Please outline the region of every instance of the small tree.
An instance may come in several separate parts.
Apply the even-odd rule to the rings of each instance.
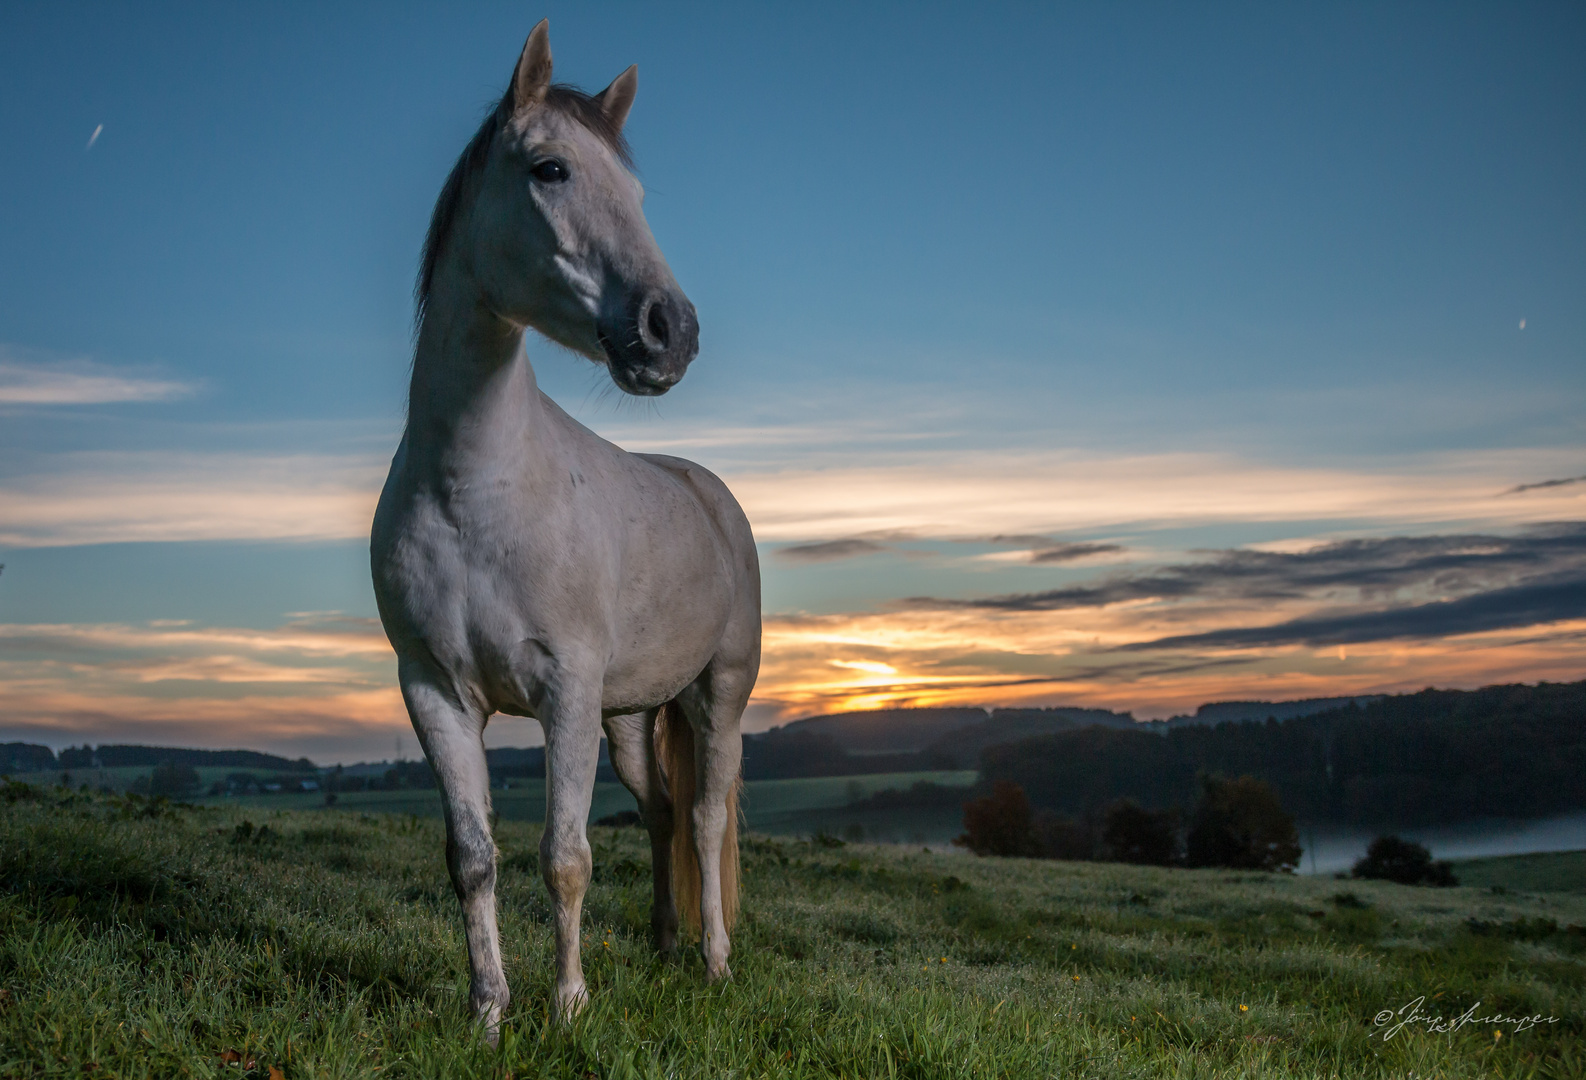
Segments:
[[[963,803],[965,833],[954,840],[955,844],[967,847],[977,855],[1037,857],[1042,853],[1034,830],[1031,808],[1022,786],[1011,781],[996,780],[990,796]]]
[[[1145,809],[1133,800],[1125,799],[1113,803],[1106,811],[1102,829],[1102,842],[1110,861],[1147,865],[1171,865],[1176,861],[1178,833],[1178,814],[1171,810],[1154,812]]]
[[[180,797],[196,791],[201,785],[201,779],[195,768],[190,765],[181,765],[163,762],[154,768],[149,778],[149,793],[154,796]]]
[[[1231,781],[1208,775],[1202,779],[1202,793],[1187,836],[1187,864],[1192,867],[1219,867],[1294,872],[1302,851],[1293,819],[1283,808],[1275,790],[1269,784],[1247,775]]]
[[[1351,872],[1354,878],[1385,880],[1408,885],[1423,885],[1450,887],[1459,884],[1448,861],[1434,862],[1428,849],[1420,844],[1391,835],[1377,837],[1370,846],[1366,856],[1355,863]]]
[[[1093,823],[1088,815],[1082,818],[1060,817],[1044,814],[1037,817],[1034,826],[1038,847],[1043,857],[1058,860],[1087,861],[1096,858],[1096,847]]]

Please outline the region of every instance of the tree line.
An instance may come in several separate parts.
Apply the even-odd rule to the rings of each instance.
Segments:
[[[1176,727],[1163,734],[1095,726],[988,747],[980,756],[981,784],[989,786],[1000,780],[1018,784],[1035,808],[1059,815],[1093,814],[1122,798],[1151,810],[1187,809],[1195,803],[1203,775],[1250,776],[1271,785],[1288,811],[1301,821],[1369,828],[1401,828],[1487,817],[1539,817],[1586,808],[1586,683],[1494,686],[1474,691],[1429,690],[1292,719]]]
[[[954,841],[977,854],[1170,866],[1207,867],[1293,872],[1302,853],[1294,820],[1284,809],[1270,785],[1248,776],[1231,779],[1206,775],[1199,778],[1199,798],[1188,816],[1176,808],[1151,810],[1130,799],[1116,800],[1100,811],[1070,818],[1034,810],[1021,785],[1006,779],[994,780],[987,795],[963,804],[965,832]]]

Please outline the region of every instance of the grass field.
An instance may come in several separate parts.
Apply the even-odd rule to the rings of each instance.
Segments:
[[[1586,894],[1586,851],[1518,855],[1455,861],[1454,870],[1461,883],[1466,886],[1489,888],[1493,887],[1538,892],[1562,892]]]
[[[728,985],[705,986],[697,957],[659,961],[647,946],[647,851],[639,830],[592,829],[596,874],[585,910],[590,1009],[569,1029],[548,1022],[552,940],[532,824],[502,821],[499,904],[513,1000],[498,1051],[478,1044],[465,1014],[467,979],[459,919],[444,871],[440,823],[403,815],[166,807],[137,800],[12,787],[0,805],[0,1077],[494,1077],[1581,1077],[1586,896],[1480,889],[1433,890],[1326,879],[946,856],[866,845],[839,847],[753,836],[744,843],[745,904]],[[1425,995],[1435,1013],[1557,1017],[1527,1030],[1487,1021],[1440,1035],[1418,1021],[1387,1040],[1372,1018]]]
[[[807,835],[824,830],[834,834],[859,827],[867,838],[891,842],[943,843],[961,832],[961,812],[955,807],[943,812],[909,812],[845,811],[845,806],[885,788],[905,789],[919,781],[967,788],[977,777],[973,770],[894,773],[749,782],[744,793],[743,808],[751,830],[779,835]],[[440,803],[435,791],[410,790],[346,792],[338,794],[337,809],[440,817]],[[544,815],[544,780],[514,779],[511,788],[492,791],[494,808],[502,821],[542,822]],[[194,796],[194,801],[204,805],[278,809],[311,810],[324,806],[324,792],[238,796]],[[86,782],[91,788],[126,793],[137,779],[150,776],[149,766],[66,771],[72,787]],[[616,783],[597,783],[591,811],[591,820],[637,806],[625,788]],[[205,767],[197,769],[203,789],[237,771],[265,774],[263,770]],[[16,781],[53,788],[61,781],[62,769],[43,773],[17,774]]]

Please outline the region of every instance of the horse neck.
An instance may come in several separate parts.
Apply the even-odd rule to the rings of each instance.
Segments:
[[[496,316],[475,299],[445,288],[437,289],[425,311],[418,338],[410,387],[407,433],[408,453],[449,474],[474,473],[505,467],[522,469],[534,457],[543,433],[541,397],[532,367],[523,349],[523,329]]]

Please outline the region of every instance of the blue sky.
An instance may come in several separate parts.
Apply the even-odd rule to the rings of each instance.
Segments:
[[[989,6],[972,14],[937,6],[366,5],[94,7],[8,5],[0,19],[0,413],[0,738],[260,745],[331,758],[384,751],[403,722],[363,573],[367,513],[402,424],[416,256],[440,180],[507,77],[529,27],[549,15],[557,77],[595,89],[637,61],[641,91],[629,124],[653,230],[701,316],[701,354],[684,383],[655,405],[622,399],[588,363],[531,340],[541,385],[585,422],[625,445],[686,454],[721,472],[750,510],[765,557],[768,661],[751,722],[898,701],[1098,703],[1156,716],[1208,700],[1582,676],[1579,523],[1586,515],[1586,483],[1512,489],[1586,475],[1586,16],[1577,5]],[[1295,632],[1235,650],[1207,634],[1348,617],[1337,632]],[[1221,570],[1251,557],[1269,561],[1255,592]],[[494,740],[533,741],[532,725],[513,721]]]

